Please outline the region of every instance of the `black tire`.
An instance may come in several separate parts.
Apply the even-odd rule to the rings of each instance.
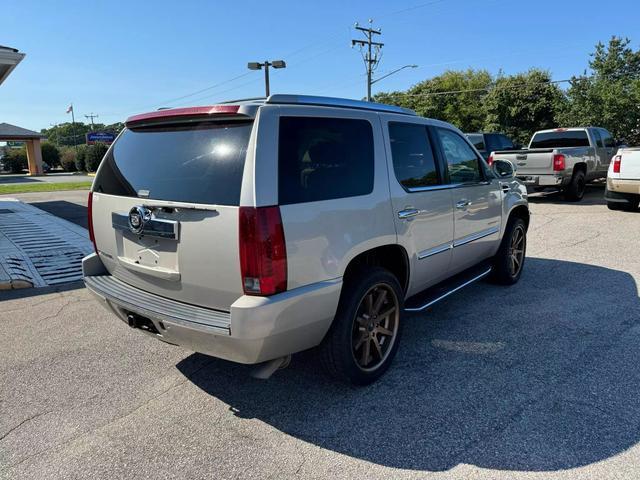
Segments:
[[[640,203],[640,195],[628,194],[608,191],[608,187],[605,187],[605,199],[610,198],[623,200],[621,201],[607,201],[607,207],[611,210],[623,211],[627,211],[632,212],[638,210]]]
[[[515,217],[510,219],[500,246],[498,251],[493,260],[493,266],[490,278],[492,282],[503,285],[513,285],[518,281],[522,273],[526,257],[526,225],[523,219]],[[516,261],[515,256],[519,257],[519,262]]]
[[[571,201],[578,201],[582,200],[585,192],[586,186],[586,176],[583,170],[576,170],[573,174],[571,181],[568,186],[564,190],[564,195],[566,200]]]
[[[386,372],[397,352],[403,323],[404,295],[400,285],[395,276],[385,269],[378,267],[371,267],[352,274],[345,280],[336,315],[328,333],[318,348],[321,362],[329,374],[340,381],[356,385],[366,385],[373,382]],[[386,316],[365,314],[369,301],[374,308],[380,295],[384,297],[378,308],[378,313],[388,313],[393,306],[396,310]],[[383,329],[394,334],[380,333]],[[386,326],[374,326],[377,322]],[[375,343],[371,338],[376,335]],[[358,342],[363,342],[358,349]],[[363,365],[365,354],[366,360]]]
[[[617,211],[623,209],[623,206],[621,202],[607,202],[607,205],[608,209]]]

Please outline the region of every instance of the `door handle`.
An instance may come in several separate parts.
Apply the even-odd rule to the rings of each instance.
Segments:
[[[473,203],[468,200],[464,199],[459,201],[456,203],[456,208],[459,209],[463,209],[471,205]]]
[[[501,185],[502,191],[506,193],[510,191],[511,189],[510,185],[509,184],[501,183]]]
[[[413,208],[407,208],[398,212],[398,218],[401,219],[408,219],[416,216],[421,212],[417,209]]]

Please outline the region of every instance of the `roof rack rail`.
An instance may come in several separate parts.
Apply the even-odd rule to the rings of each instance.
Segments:
[[[227,104],[243,102],[249,102],[266,101],[267,97],[261,96],[263,97],[253,97],[237,99],[224,101],[220,102],[215,102],[218,104]]]
[[[325,106],[340,107],[394,113],[409,115],[417,115],[415,111],[401,107],[371,102],[349,99],[329,97],[302,95],[280,94],[275,94],[269,96],[264,103],[271,104],[289,104],[310,105]]]

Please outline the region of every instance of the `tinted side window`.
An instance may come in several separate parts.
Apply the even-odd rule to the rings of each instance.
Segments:
[[[600,134],[600,131],[596,129],[594,129],[593,132],[596,142],[597,147],[603,148],[603,143],[602,138]]]
[[[278,163],[279,197],[279,204],[291,204],[364,195],[372,192],[374,176],[374,158],[373,135],[371,124],[367,120],[328,118],[298,117],[281,117],[280,123]]]
[[[412,188],[437,185],[441,183],[438,173],[431,143],[425,125],[389,122],[389,134],[395,175],[400,184],[407,188]]]
[[[613,138],[609,132],[603,129],[602,131],[603,137],[604,146],[607,148],[611,148],[615,147],[615,143]]]
[[[451,183],[472,183],[479,182],[483,180],[479,159],[466,141],[454,131],[443,128],[437,128],[443,152],[447,163],[449,175]]]
[[[502,145],[500,141],[500,136],[495,134],[487,134],[486,136],[485,134],[487,146],[487,150],[489,153],[495,151],[501,150],[502,149]]]

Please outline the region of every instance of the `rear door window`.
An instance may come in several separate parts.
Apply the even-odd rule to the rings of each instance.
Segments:
[[[393,165],[396,178],[401,185],[407,189],[432,186],[442,184],[426,126],[417,124],[407,123],[390,122],[388,126]]]
[[[127,129],[123,132],[104,158],[94,184],[95,191],[113,195],[206,204],[239,205],[241,185],[246,153],[253,122],[217,123],[208,122],[195,126],[162,126]]]
[[[590,146],[586,130],[577,130],[575,131],[557,131],[536,133],[533,138],[531,143],[530,148],[556,148],[579,147],[586,147]]]
[[[437,133],[440,140],[441,147],[447,164],[450,182],[454,184],[477,183],[484,180],[483,171],[480,160],[469,144],[460,135],[453,131],[445,128],[436,128]]]
[[[281,117],[279,129],[278,170],[279,204],[292,204],[365,195],[372,192],[374,177],[374,154],[373,131],[370,121],[359,119],[351,119],[308,117]]]

